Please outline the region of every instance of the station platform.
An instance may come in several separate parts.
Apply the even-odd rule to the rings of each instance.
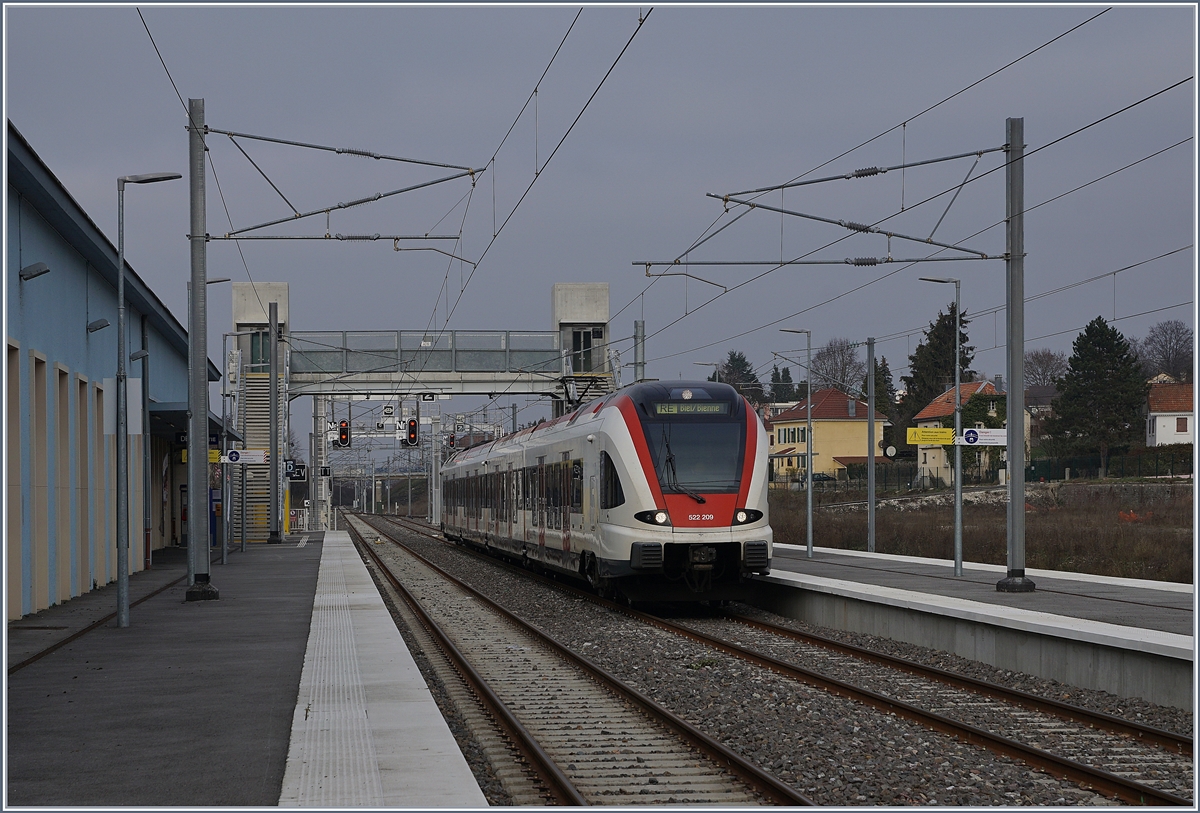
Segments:
[[[963,576],[954,576],[953,561],[814,547],[812,559],[803,545],[775,544],[771,574],[760,579],[773,586],[755,603],[780,614],[831,628],[872,634],[947,651],[967,658],[1061,682],[1187,709],[1192,709],[1195,629],[1194,585],[1026,569],[1037,589],[1028,593],[998,592],[995,584],[1007,574],[1005,566],[963,562]]]
[[[153,568],[130,576],[130,603],[161,590],[130,610],[130,628],[118,629],[113,619],[8,675],[5,807],[149,806],[420,807],[484,807],[487,803],[346,532],[289,536],[282,545],[253,544],[210,569],[220,600],[185,602],[186,566],[181,550],[156,552]],[[7,664],[9,668],[115,611],[115,584],[7,625]]]

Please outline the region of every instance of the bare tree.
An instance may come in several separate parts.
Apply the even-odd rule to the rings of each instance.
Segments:
[[[814,390],[832,387],[851,394],[857,394],[866,376],[866,363],[859,355],[859,344],[844,338],[834,338],[813,355],[811,375]]]
[[[287,448],[286,452],[287,458],[303,462],[308,458],[307,450],[300,446],[293,428],[289,427],[287,437]]]
[[[1183,383],[1190,379],[1193,362],[1193,331],[1180,320],[1167,320],[1153,325],[1145,337],[1136,343],[1136,350],[1139,360],[1150,377],[1163,372]]]
[[[1068,358],[1065,353],[1052,351],[1046,348],[1041,348],[1033,350],[1026,351],[1024,360],[1025,386],[1053,386],[1068,370]]]

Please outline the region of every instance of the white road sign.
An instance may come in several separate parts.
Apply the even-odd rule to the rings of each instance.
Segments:
[[[956,445],[971,446],[1007,446],[1007,429],[965,429],[962,436],[955,441]]]
[[[263,464],[268,462],[269,450],[260,450],[249,449],[247,450],[231,450],[224,456],[220,457],[220,462],[225,463],[254,464]]]

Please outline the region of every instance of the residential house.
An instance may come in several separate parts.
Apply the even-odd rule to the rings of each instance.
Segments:
[[[1149,447],[1181,443],[1192,444],[1194,435],[1194,417],[1193,384],[1163,383],[1151,383],[1147,398],[1146,415],[1146,445]]]
[[[1057,388],[1052,385],[1035,385],[1027,388],[1025,404],[1029,417],[1030,424],[1029,441],[1031,447],[1040,446],[1045,432],[1045,422],[1053,416],[1053,400],[1059,396]]]
[[[918,477],[924,485],[935,485],[941,483],[948,485],[953,484],[953,455],[950,447],[936,444],[917,446]],[[920,428],[939,428],[943,426],[943,419],[954,415],[954,388],[951,387],[932,401],[914,416],[914,425]],[[975,394],[998,396],[998,392],[991,381],[965,382],[960,385],[960,404],[965,405]],[[996,412],[994,405],[988,413]]]
[[[833,388],[814,391],[812,400],[813,472],[844,478],[848,462],[865,460],[868,414],[866,402]],[[807,435],[808,401],[804,400],[766,421],[774,474],[781,478],[790,474],[801,476],[804,470],[809,439]],[[883,414],[875,411],[876,450],[880,450],[884,427],[892,425]]]

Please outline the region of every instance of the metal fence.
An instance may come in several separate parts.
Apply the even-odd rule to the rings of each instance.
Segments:
[[[901,459],[899,463],[875,464],[875,492],[924,492],[949,488],[953,483],[949,470],[942,470]],[[851,463],[837,480],[812,480],[812,490],[815,494],[843,492],[866,492],[866,463]],[[967,486],[983,486],[999,482],[996,469],[978,471],[962,471],[962,482]],[[793,490],[804,490],[805,484],[803,471],[792,474],[776,474],[772,479],[772,488],[789,488]]]
[[[1193,475],[1194,457],[1191,451],[1176,448],[1163,451],[1148,449],[1141,453],[1109,457],[1107,474],[1109,478],[1168,477],[1187,477]],[[903,460],[890,463],[876,463],[876,492],[938,491],[950,488],[953,484],[952,469],[945,467],[933,467]],[[1100,455],[1082,455],[1067,458],[1034,460],[1030,463],[1026,476],[1026,482],[1078,479],[1095,479],[1099,477]],[[834,480],[813,480],[813,493],[865,492],[867,487],[867,464],[851,464]],[[1000,485],[1000,469],[963,467],[963,483],[964,487]],[[780,489],[803,490],[806,483],[803,472],[792,470],[785,473],[774,473],[770,478],[770,487]]]
[[[1108,461],[1107,476],[1115,478],[1160,477],[1180,477],[1193,475],[1194,455],[1189,451],[1171,450],[1160,452],[1147,449],[1144,453],[1109,457]],[[1099,477],[1100,465],[1099,454],[1065,458],[1036,460],[1031,463],[1027,481],[1077,479],[1093,479]]]

